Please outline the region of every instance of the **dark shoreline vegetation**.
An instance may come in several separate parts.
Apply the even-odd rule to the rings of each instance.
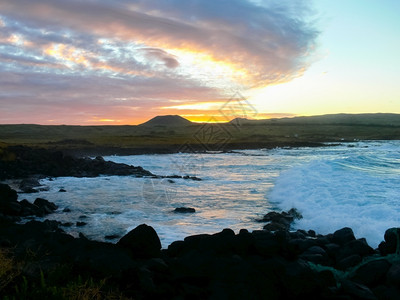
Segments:
[[[17,199],[24,196],[6,184],[0,184],[0,298],[7,299],[282,299],[400,299],[400,228],[387,229],[379,248],[372,249],[363,238],[356,239],[351,228],[343,228],[324,236],[313,231],[291,230],[292,221],[302,216],[294,209],[287,212],[269,212],[260,222],[260,230],[250,232],[243,228],[238,234],[229,229],[212,235],[202,234],[187,237],[182,241],[173,242],[167,249],[162,249],[158,236],[152,227],[142,224],[121,238],[116,244],[89,240],[82,233],[77,239],[65,233],[60,222],[47,220],[43,222],[32,220],[24,224],[17,223],[21,217],[37,216],[44,217],[58,209],[53,203],[39,198],[33,203]],[[377,114],[373,115],[348,115],[256,121],[239,119],[229,124],[183,124],[181,119],[173,117],[180,125],[165,124],[162,119],[138,126],[66,126],[0,125],[0,181],[17,182],[22,192],[35,192],[40,178],[61,176],[94,177],[101,175],[122,175],[142,177],[159,177],[142,168],[108,162],[98,155],[220,151],[283,147],[319,146],[346,141],[400,139],[400,115]],[[184,179],[201,180],[195,176]],[[84,155],[98,156],[93,160]],[[181,208],[187,213],[191,208]]]

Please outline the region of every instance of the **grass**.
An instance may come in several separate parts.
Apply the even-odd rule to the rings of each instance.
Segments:
[[[40,278],[28,278],[22,275],[22,271],[23,267],[31,262],[28,257],[21,261],[17,261],[10,256],[10,251],[5,249],[0,249],[0,299],[9,300],[36,299],[40,300],[45,299],[61,299],[84,300],[117,299],[129,299],[121,293],[118,289],[108,285],[106,279],[96,280],[90,278],[84,279],[79,275],[71,278],[69,274],[61,267],[49,274],[40,273]]]
[[[0,149],[8,145],[22,145],[65,150],[72,149],[98,149],[103,147],[126,149],[156,149],[167,148],[174,149],[186,143],[199,146],[206,144],[216,145],[223,142],[227,149],[238,147],[252,147],[308,142],[334,142],[360,140],[381,140],[400,139],[400,115],[392,114],[366,114],[362,115],[333,115],[265,120],[239,122],[236,126],[232,124],[194,124],[186,126],[163,125],[143,126],[63,126],[17,125],[0,125]]]
[[[7,250],[1,249],[0,250],[0,296],[2,293],[20,274],[19,266],[14,261],[10,256]]]

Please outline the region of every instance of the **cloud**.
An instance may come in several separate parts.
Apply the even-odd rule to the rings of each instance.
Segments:
[[[110,108],[117,99],[128,99],[131,106],[144,108],[169,106],[175,100],[192,102],[217,101],[228,98],[231,90],[259,87],[290,80],[301,75],[308,68],[318,33],[311,22],[312,10],[305,0],[252,2],[244,0],[136,0],[132,1],[116,0],[69,1],[57,0],[15,0],[0,2],[0,68],[6,77],[9,73],[19,78],[19,83],[11,83],[0,79],[0,103],[18,98],[20,103],[44,103],[56,106],[68,103],[82,103],[75,108],[92,107],[93,99],[102,99]],[[21,96],[24,92],[30,95],[30,100]]]
[[[179,63],[174,55],[172,55],[161,49],[155,48],[141,48],[140,50],[145,52],[148,57],[150,58],[154,58],[161,61],[169,68],[175,68],[179,66]]]

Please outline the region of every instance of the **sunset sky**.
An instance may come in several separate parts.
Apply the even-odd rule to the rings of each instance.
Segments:
[[[394,0],[178,0],[0,0],[0,124],[28,123],[49,124],[111,125],[141,123],[157,115],[178,114],[192,121],[227,120],[222,108],[236,100],[248,106],[246,117],[261,118],[337,113],[400,112],[400,1]]]

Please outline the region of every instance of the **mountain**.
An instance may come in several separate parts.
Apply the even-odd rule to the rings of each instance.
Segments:
[[[178,115],[167,115],[163,116],[157,116],[144,123],[143,123],[138,126],[185,126],[192,125],[193,123],[186,119]]]

